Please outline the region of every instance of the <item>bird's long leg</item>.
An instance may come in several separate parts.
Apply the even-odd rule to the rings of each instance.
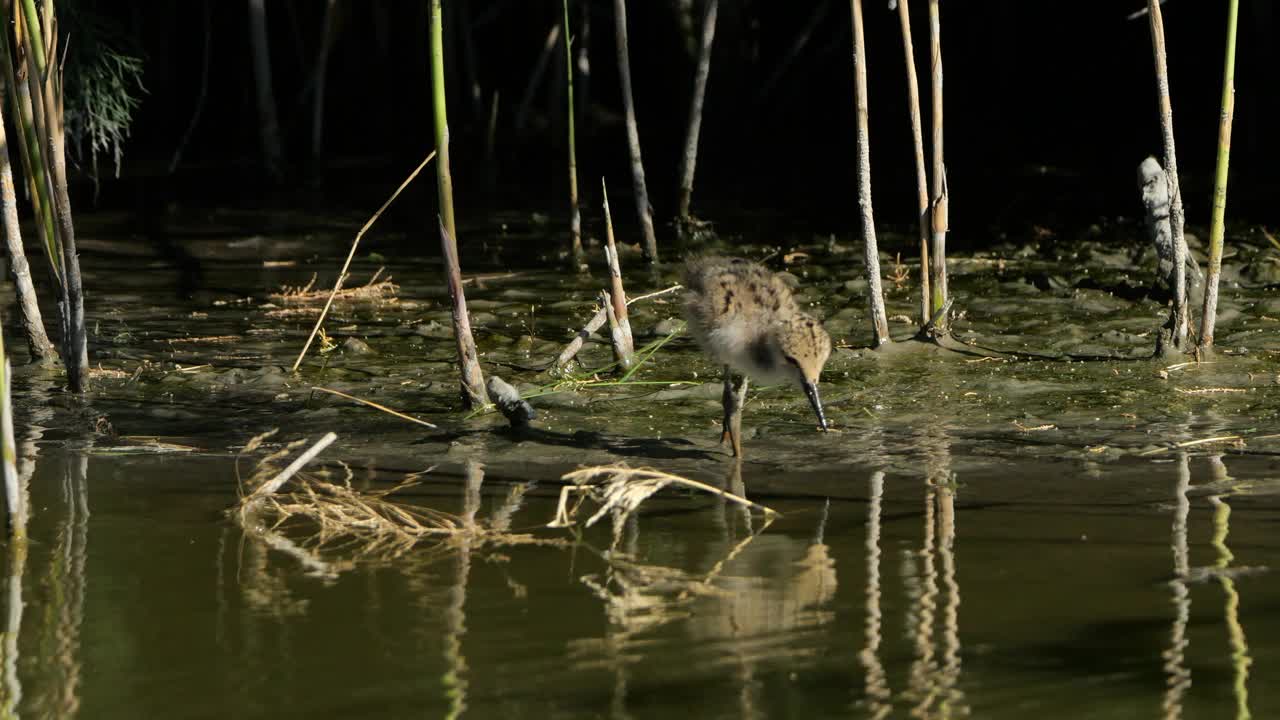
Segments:
[[[742,458],[741,441],[741,418],[748,387],[748,379],[741,375],[735,388],[732,370],[726,364],[724,378],[724,389],[722,399],[724,410],[724,416],[721,443],[723,444],[727,438],[730,441],[734,457]]]

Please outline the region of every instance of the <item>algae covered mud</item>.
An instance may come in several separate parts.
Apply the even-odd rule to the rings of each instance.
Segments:
[[[1276,577],[1280,367],[1280,255],[1263,234],[1232,234],[1213,358],[1197,364],[1150,357],[1166,310],[1153,286],[1157,259],[1133,224],[1096,227],[1081,238],[1015,237],[978,255],[950,257],[954,347],[913,343],[918,269],[894,263],[913,238],[881,237],[892,346],[871,352],[860,254],[850,238],[806,235],[734,238],[732,252],[798,276],[800,302],[824,319],[837,347],[821,381],[832,433],[818,433],[804,397],[789,387],[752,390],[743,429],[745,461],[733,463],[719,443],[720,373],[681,332],[676,294],[630,306],[640,363],[631,374],[612,372],[608,342],[588,341],[568,375],[546,369],[594,311],[604,264],[579,274],[555,257],[556,233],[519,217],[463,229],[466,289],[484,370],[517,386],[539,414],[530,427],[516,430],[496,411],[461,412],[447,296],[440,267],[388,233],[361,255],[314,351],[296,374],[289,372],[360,218],[215,214],[169,228],[181,258],[113,235],[109,217],[82,234],[93,374],[85,402],[67,401],[56,374],[23,365],[14,370],[20,469],[31,477],[30,552],[6,556],[3,706],[15,715],[107,717],[303,716],[662,717],[696,708],[698,717],[1268,717],[1276,714]],[[416,511],[427,527],[482,530],[406,540],[319,534],[306,518],[277,527],[239,524],[229,513],[262,456],[329,431],[339,436],[311,467],[311,479]],[[780,514],[754,512],[719,496],[667,488],[617,525],[551,529],[566,471],[621,461],[671,472],[740,494]],[[669,288],[679,271],[629,272],[631,296]],[[360,397],[437,426],[415,424],[315,387]]]

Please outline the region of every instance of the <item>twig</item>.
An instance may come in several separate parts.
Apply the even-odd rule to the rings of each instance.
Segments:
[[[335,390],[318,386],[312,386],[312,390],[330,394],[359,403],[397,417],[435,430],[438,426],[429,422],[413,417],[377,403],[354,396]]]
[[[337,439],[337,434],[330,432],[325,435],[311,447],[300,455],[281,472],[255,489],[249,499],[265,497],[274,493],[288,481],[297,472]]]
[[[361,239],[364,235],[390,205],[417,176],[436,155],[434,149],[422,162],[400,185],[388,199],[363,226],[356,235],[333,289],[302,350],[292,367],[290,372],[296,372],[324,321],[335,297],[341,289],[349,268]]]

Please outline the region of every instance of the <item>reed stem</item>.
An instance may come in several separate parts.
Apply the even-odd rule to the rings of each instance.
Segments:
[[[1199,342],[1199,350],[1206,351],[1213,347],[1219,284],[1225,232],[1225,212],[1234,105],[1234,76],[1238,10],[1238,0],[1230,0],[1228,11],[1227,32],[1216,166],[1210,233],[1209,265],[1207,274]]]
[[[22,240],[17,208],[17,201],[10,158],[9,148],[4,125],[3,106],[0,102],[0,216],[9,263],[9,273],[14,282],[20,321],[24,329],[32,361],[44,363],[51,362],[58,354],[46,334]]]
[[[930,291],[932,295],[930,314],[933,333],[944,335],[950,331],[948,313],[943,310],[948,304],[948,285],[945,250],[946,234],[948,230],[949,202],[943,148],[943,73],[940,34],[940,19],[939,0],[929,0],[932,119],[932,169],[931,224]]]
[[[922,330],[929,322],[932,315],[930,304],[930,254],[929,249],[931,234],[929,187],[925,161],[919,88],[909,14],[909,0],[898,0],[898,10],[905,55],[910,121],[914,145],[917,185],[917,224],[919,236],[921,265],[920,270],[921,293],[920,324]]]
[[[871,188],[867,78],[862,0],[851,0],[853,29],[858,163],[857,171],[858,201],[862,224],[864,253],[864,264],[868,285],[868,292],[873,334],[873,347],[879,347],[890,342],[881,283],[878,247],[875,228]]]
[[[656,264],[658,260],[657,244],[653,221],[653,214],[648,195],[635,110],[629,57],[626,10],[626,0],[614,0],[616,40],[621,93],[623,101],[633,180],[633,188],[637,210],[644,236],[644,256],[649,263]]]
[[[704,16],[692,97],[687,125],[685,145],[680,168],[680,186],[678,206],[678,219],[686,221],[689,219],[705,93],[708,78],[718,10],[718,0],[708,0]]]
[[[1169,195],[1171,199],[1170,216],[1174,256],[1173,303],[1169,324],[1171,329],[1170,340],[1174,350],[1186,350],[1189,327],[1189,316],[1187,306],[1186,262],[1187,250],[1184,234],[1184,214],[1176,156],[1169,85],[1166,48],[1160,0],[1148,0],[1148,11],[1153,50],[1159,110],[1162,130],[1164,151],[1164,167],[1169,185]]]
[[[461,385],[461,396],[464,409],[471,409],[483,406],[486,402],[487,396],[468,313],[457,251],[457,245],[440,218],[440,234],[452,310],[452,320],[459,361]]]
[[[581,235],[581,216],[580,212],[577,175],[576,140],[576,108],[574,98],[574,69],[572,40],[569,21],[569,0],[563,0],[563,32],[566,57],[567,102],[566,107],[568,142],[568,165],[571,250],[576,261],[585,256]]]

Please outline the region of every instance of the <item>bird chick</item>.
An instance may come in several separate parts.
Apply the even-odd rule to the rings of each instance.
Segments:
[[[800,309],[795,300],[787,276],[774,273],[758,264],[736,258],[706,257],[688,262],[685,275],[685,312],[692,335],[713,360],[725,366],[725,435],[733,441],[735,455],[740,455],[739,428],[742,401],[745,397],[746,376],[767,384],[786,383],[799,385],[804,391],[823,429],[827,426],[817,387],[820,375],[831,350],[830,338],[820,322]],[[731,377],[733,369],[744,374],[740,387],[734,391]]]

